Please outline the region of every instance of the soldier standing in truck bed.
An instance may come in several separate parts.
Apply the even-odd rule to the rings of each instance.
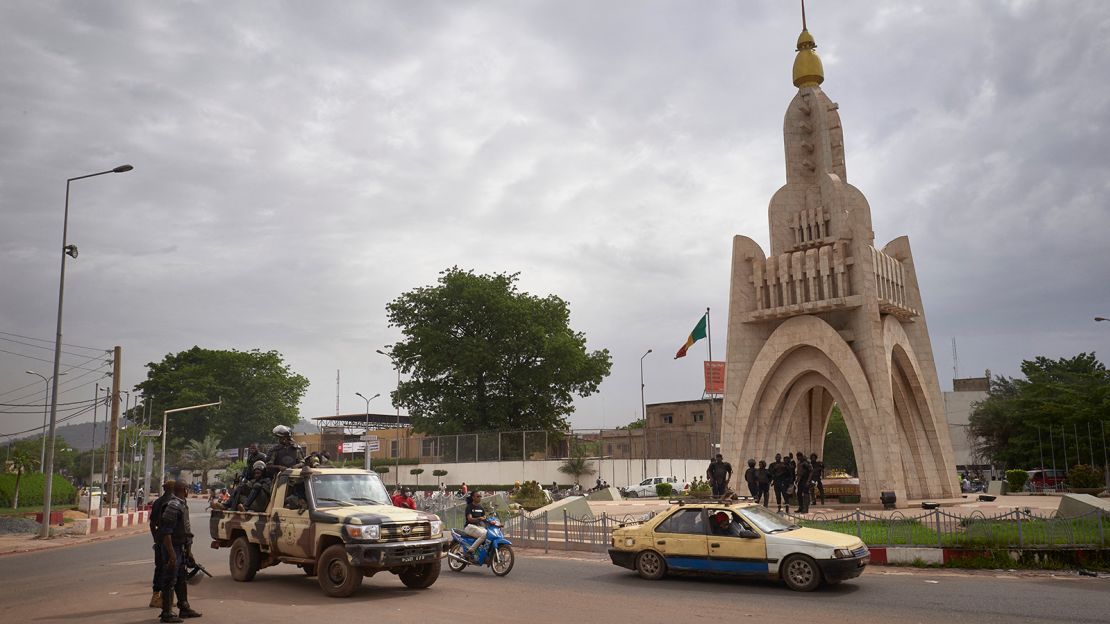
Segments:
[[[272,477],[285,468],[291,468],[303,463],[304,459],[303,450],[293,443],[292,432],[287,426],[279,425],[272,430],[279,442],[270,449],[266,456],[265,461]]]

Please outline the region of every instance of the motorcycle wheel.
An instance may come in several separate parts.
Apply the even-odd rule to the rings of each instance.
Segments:
[[[451,556],[465,557],[465,551],[460,543],[456,542],[449,548],[449,555],[447,558],[448,567],[455,572],[460,572],[465,569],[468,565],[466,562],[458,560]]]
[[[515,563],[515,556],[511,546],[507,545],[498,546],[496,553],[492,554],[492,558],[490,563],[491,569],[498,576],[506,576],[511,570]]]

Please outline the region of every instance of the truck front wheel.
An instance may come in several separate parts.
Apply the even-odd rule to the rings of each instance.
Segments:
[[[251,543],[245,536],[239,536],[233,542],[230,550],[229,561],[230,572],[235,581],[246,582],[253,580],[261,565],[261,553],[258,545]]]
[[[417,589],[423,589],[429,587],[436,582],[439,576],[441,567],[441,562],[437,560],[427,564],[410,567],[399,573],[399,577],[403,584],[410,588]]]
[[[363,570],[350,565],[344,545],[336,544],[325,549],[318,559],[316,569],[319,585],[326,595],[333,597],[348,597],[360,586],[363,579]]]

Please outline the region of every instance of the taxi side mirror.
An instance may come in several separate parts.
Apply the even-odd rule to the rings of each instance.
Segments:
[[[740,529],[739,533],[739,537],[749,539],[757,539],[759,536],[759,534],[752,530],[748,529]]]

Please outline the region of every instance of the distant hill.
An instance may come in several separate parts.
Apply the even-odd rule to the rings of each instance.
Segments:
[[[93,448],[93,422],[61,425],[56,428],[56,436],[63,440],[78,451],[83,452]],[[298,434],[318,433],[319,427],[308,421],[302,420],[293,426],[294,432]],[[104,445],[106,429],[102,420],[96,424],[96,446]],[[40,439],[39,434],[24,437],[23,439]]]

